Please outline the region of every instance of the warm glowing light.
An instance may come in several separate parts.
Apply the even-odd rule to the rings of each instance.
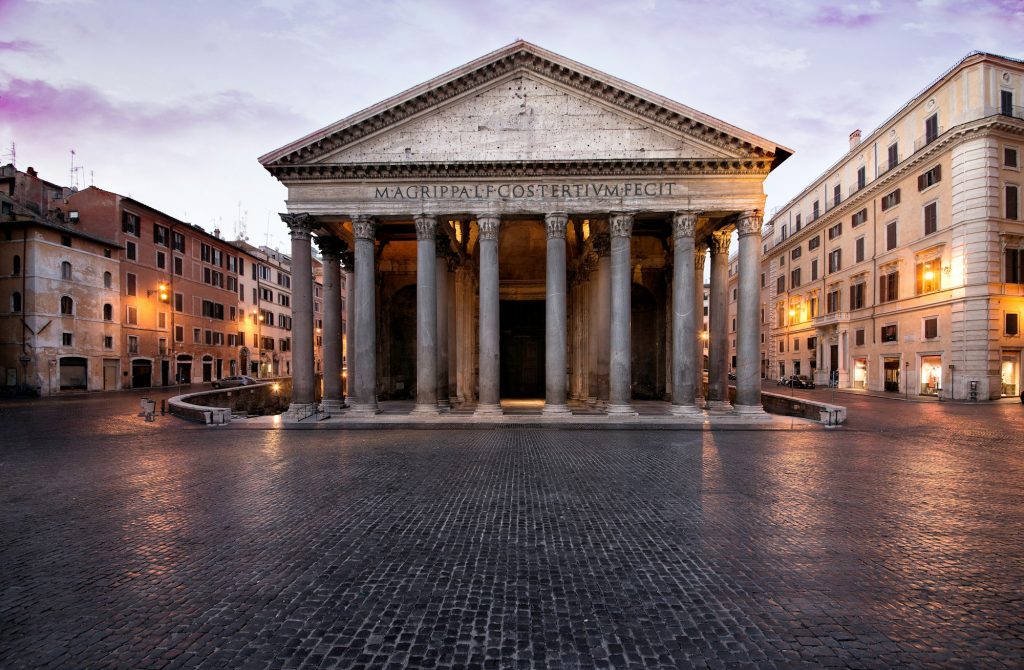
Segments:
[[[582,233],[584,242],[590,237],[590,225],[589,220],[584,220],[582,227]]]
[[[931,281],[934,277],[934,273],[930,270],[926,270],[928,271],[925,271],[923,276],[925,280]]]
[[[272,391],[275,393],[279,392],[280,388],[280,384],[275,383],[273,384],[272,385]]]
[[[708,331],[704,330],[702,331],[701,332],[701,339],[705,341],[709,340],[709,335]]]
[[[788,313],[790,317],[795,317],[796,313],[796,310],[791,308]]]

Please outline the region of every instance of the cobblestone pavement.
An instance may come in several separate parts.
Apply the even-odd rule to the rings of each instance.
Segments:
[[[470,431],[256,431],[196,427],[164,416],[149,424],[136,417],[138,395],[124,394],[0,404],[0,524],[0,667],[122,668],[433,667],[453,668],[754,666],[1020,666],[1024,657],[1024,409],[1018,404],[914,404],[842,396],[851,408],[850,427],[831,431],[764,432],[568,431],[499,429]]]

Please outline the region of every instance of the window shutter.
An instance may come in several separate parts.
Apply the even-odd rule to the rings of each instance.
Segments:
[[[921,191],[927,186],[926,181],[926,177],[925,173],[918,176],[918,190]]]

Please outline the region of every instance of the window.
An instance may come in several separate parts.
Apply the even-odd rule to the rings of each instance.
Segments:
[[[867,209],[863,207],[863,209],[855,213],[852,217],[851,223],[852,227],[856,227],[866,222],[867,218]]]
[[[138,237],[141,235],[141,221],[139,216],[125,211],[122,216],[122,232]]]
[[[126,244],[125,254],[127,260],[136,261],[137,259],[137,246],[134,242],[128,241]]]
[[[766,274],[762,272],[760,276],[760,285],[763,289],[766,285]],[[342,307],[342,311],[344,314],[344,307]]]
[[[934,339],[938,337],[938,321],[937,317],[932,317],[924,319],[924,339]]]
[[[64,280],[72,280],[72,268],[71,263],[67,261],[63,261],[61,264],[61,278]]]
[[[202,332],[200,328],[194,327],[193,330],[193,344],[200,344],[202,341]]]
[[[62,235],[61,242],[62,246],[68,247],[72,247],[72,238],[68,235]]]
[[[937,183],[941,180],[941,165],[936,165],[926,172],[918,176],[918,190],[921,191]]]
[[[103,320],[108,321],[113,321],[113,306],[108,303],[103,305]]]
[[[126,276],[126,286],[125,284],[126,295],[133,296],[137,295],[137,278],[135,274],[131,273],[127,273]]]
[[[1004,281],[1007,283],[1024,284],[1024,249],[1006,249],[1004,256]]]
[[[166,330],[167,326],[167,312],[158,312],[158,329]]]
[[[795,215],[795,221],[794,226],[796,231],[799,231],[801,228],[801,213],[800,215],[799,213]]]
[[[21,259],[20,255],[14,255],[12,263],[12,274],[16,276],[21,274]]]
[[[866,282],[863,281],[853,284],[850,288],[849,299],[850,311],[864,308]]]
[[[11,300],[11,311],[19,314],[22,310],[22,297],[20,292],[16,291],[12,293]]]
[[[783,267],[785,264],[785,255],[783,254],[778,257],[778,263],[779,267]]]
[[[819,218],[820,213],[819,200],[814,200],[812,207],[812,220]]]
[[[108,289],[112,287],[112,273],[108,272],[104,272],[103,281],[104,287]]]
[[[212,248],[208,245],[204,243],[201,243],[200,256],[202,261],[206,262],[210,262]]]
[[[834,273],[840,271],[842,266],[841,261],[841,249],[835,249],[828,254],[828,273]]]
[[[183,293],[174,293],[174,310],[177,312],[183,312]]]
[[[838,286],[830,289],[826,296],[826,313],[831,314],[839,311],[841,303],[841,290]]]
[[[1019,216],[1019,191],[1017,185],[1005,185],[1005,218],[1013,220],[1017,220]]]
[[[833,191],[833,206],[840,204],[841,200],[841,187],[839,184],[835,184]]]
[[[128,350],[130,354],[139,354],[138,337],[136,336],[129,335],[127,339],[128,339]]]
[[[113,336],[106,335],[103,339],[103,343],[104,349],[113,349]]]
[[[126,306],[126,324],[131,325],[138,325],[138,312],[136,307],[128,305],[130,306]]]
[[[167,345],[167,338],[158,338],[158,354],[162,356],[166,356],[168,352]]]
[[[174,338],[176,342],[184,342],[184,328],[180,325],[176,325],[174,328]]]
[[[795,260],[801,257],[802,253],[802,247],[799,246],[791,250],[791,260]]]
[[[862,236],[856,239],[855,244],[855,262],[860,262],[864,261],[865,257],[865,238]]]
[[[817,249],[820,245],[820,236],[815,236],[808,241],[808,247],[809,251]]]
[[[939,130],[937,114],[933,114],[925,120],[925,144],[929,144],[937,139],[939,132]]]
[[[893,221],[886,225],[886,250],[892,250],[896,248],[897,244],[897,222]]]
[[[813,292],[808,301],[808,318],[814,318],[819,315],[818,304],[818,296],[817,292]]]
[[[842,224],[841,222],[831,226],[828,230],[828,239],[830,240],[834,239],[838,237],[842,234]]]
[[[900,203],[900,189],[897,189],[882,197],[881,204],[881,209],[884,211],[893,207]]]
[[[879,288],[878,303],[884,303],[894,301],[898,299],[899,274],[898,270],[891,270],[879,277]]]
[[[899,163],[898,144],[894,143],[889,146],[887,151],[888,165],[887,169],[891,170]]]
[[[854,335],[854,340],[855,346],[864,346],[865,340],[865,330],[861,328],[862,329],[856,329]]]
[[[278,293],[278,303],[281,305],[286,307],[290,305],[290,296],[283,293]],[[734,298],[735,300],[735,295]]]
[[[792,348],[791,350],[795,352],[800,350],[800,339],[799,337],[795,337],[792,344]]]
[[[1003,154],[1003,165],[1006,167],[1015,168],[1019,167],[1018,160],[1018,153],[1016,148],[1005,147]]]
[[[796,268],[791,271],[791,275],[790,280],[791,288],[794,289],[801,285],[801,268]]]
[[[777,284],[776,289],[777,293],[781,293],[785,292],[785,275],[777,277]]]
[[[881,342],[897,342],[897,327],[894,323],[890,325],[883,325],[881,328]]]
[[[172,249],[184,253],[185,249],[185,238],[183,234],[178,232],[172,232]]]
[[[176,256],[173,259],[173,271],[175,275],[182,276],[183,274],[183,258]]]
[[[933,202],[925,206],[923,210],[924,226],[924,234],[929,235],[937,231],[937,203]]]
[[[1015,336],[1019,335],[1019,315],[1016,313],[1006,313],[1004,317],[1004,331],[1006,336]]]
[[[939,290],[939,262],[937,259],[929,261],[916,263],[916,294],[922,294]]]
[[[69,332],[63,332],[62,335],[62,345],[66,347],[73,346],[73,334]]]
[[[160,245],[165,247],[169,246],[170,236],[170,232],[168,228],[158,224],[154,224],[153,229],[153,240],[154,244]]]
[[[863,166],[857,169],[857,184],[856,189],[859,190],[864,188],[866,184],[866,168]]]
[[[159,269],[166,269],[166,256],[165,252],[161,251],[156,251],[156,267]]]
[[[63,315],[72,315],[74,311],[74,302],[72,298],[68,296],[62,296],[60,300],[60,313]]]
[[[1002,115],[1011,116],[1013,115],[1013,91],[1003,90],[1000,93],[1000,111]]]
[[[224,305],[207,300],[202,300],[202,316],[209,318],[213,318],[223,320],[224,318]]]

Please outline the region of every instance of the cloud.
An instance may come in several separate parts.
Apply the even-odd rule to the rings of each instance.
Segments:
[[[869,26],[881,18],[883,11],[878,2],[870,2],[862,4],[854,3],[820,7],[810,20],[813,24],[824,27],[830,27],[853,28]]]
[[[299,115],[238,90],[227,90],[204,96],[194,96],[169,104],[115,100],[93,87],[85,85],[56,86],[42,80],[14,78],[0,84],[0,116],[17,126],[34,129],[56,128],[105,130],[120,133],[156,133],[179,132],[201,127],[235,128],[240,125],[247,127],[278,127],[308,123]]]
[[[38,43],[26,40],[20,40],[4,41],[0,40],[0,53],[19,53],[33,55],[43,54],[48,51]]]

